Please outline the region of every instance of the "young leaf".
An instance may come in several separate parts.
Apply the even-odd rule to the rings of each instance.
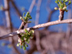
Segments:
[[[27,43],[26,46],[27,47],[28,47]]]
[[[26,50],[26,47],[23,47],[23,50]]]
[[[28,33],[27,29],[24,29],[25,32]]]

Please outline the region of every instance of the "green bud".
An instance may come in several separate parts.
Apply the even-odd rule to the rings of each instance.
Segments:
[[[26,46],[27,47],[28,47],[27,43]]]
[[[25,32],[28,33],[27,29],[24,29]]]
[[[68,5],[72,4],[71,3],[71,1],[69,1]]]
[[[65,0],[65,2],[68,2],[68,0]]]
[[[30,30],[32,31],[33,34],[34,32],[34,30]]]

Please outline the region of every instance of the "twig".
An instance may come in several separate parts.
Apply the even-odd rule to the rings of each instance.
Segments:
[[[8,32],[13,32],[12,23],[11,22],[10,11],[9,0],[4,0],[4,5],[5,3],[4,7],[5,5],[5,9],[7,9],[5,12],[6,17],[7,21]],[[9,40],[11,43],[11,44],[16,52],[16,53],[20,54],[20,52],[19,52],[14,44],[14,40],[12,36],[12,39],[10,36]]]
[[[32,0],[32,2],[28,11],[30,13],[31,13],[36,1],[37,0]],[[28,26],[28,22],[25,27],[26,29]]]
[[[19,16],[20,17],[22,15],[16,5],[13,0],[10,0],[17,13]]]
[[[42,0],[38,0],[37,6],[36,17],[35,25],[37,25],[39,20],[40,11],[40,7],[41,3]]]
[[[36,46],[38,51],[41,51],[40,40],[40,36],[39,31],[35,31],[36,39]]]
[[[26,28],[28,31],[32,29],[34,30],[40,28],[53,25],[66,23],[72,23],[72,19],[65,19],[67,20],[58,21],[60,20],[55,21],[42,24],[37,25],[33,27],[27,28]],[[16,35],[21,33],[25,33],[23,28],[22,30],[18,30],[9,34],[1,36],[0,39],[3,39],[8,37],[12,37]]]
[[[59,21],[63,20],[64,16],[64,10],[61,10],[60,8],[59,12],[60,10]]]
[[[31,13],[33,8],[35,4],[35,1],[37,0],[33,0],[28,11],[30,13]]]
[[[55,11],[56,10],[51,10],[48,17],[48,21],[46,22],[50,22],[51,20],[52,15]],[[48,26],[44,28],[46,30],[50,27]]]

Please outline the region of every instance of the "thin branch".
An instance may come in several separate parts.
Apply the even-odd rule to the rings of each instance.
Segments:
[[[38,0],[37,6],[36,17],[35,25],[37,25],[39,20],[40,11],[40,7],[41,3],[42,0]]]
[[[27,28],[26,28],[28,31],[33,29],[33,30],[44,27],[53,25],[66,23],[72,23],[72,19],[65,19],[67,20],[58,21],[60,20],[55,21],[42,24],[37,25],[33,27]],[[24,29],[20,30],[18,30],[9,34],[1,36],[0,39],[3,39],[8,37],[12,37],[16,35],[21,33],[25,33]]]
[[[22,15],[16,5],[13,0],[10,0],[17,13],[19,16],[20,17]]]
[[[52,15],[55,11],[56,10],[51,10],[48,17],[48,21],[46,22],[50,22],[51,20]],[[46,30],[50,27],[48,26],[44,28]]]
[[[28,11],[30,13],[31,13],[36,1],[37,0],[32,0],[32,2]],[[28,26],[28,22],[25,27],[26,29]]]
[[[59,13],[60,13],[59,17],[59,21],[63,20],[64,16],[64,12],[66,11],[59,9]]]
[[[10,9],[9,0],[4,0],[4,5],[6,10],[7,9],[5,12],[6,17],[7,21],[8,32],[13,32],[13,30],[11,20],[10,13]],[[12,46],[16,52],[16,53],[20,54],[20,52],[19,52],[14,44],[14,40],[12,36],[12,38],[10,37],[9,36],[9,41],[10,41]]]
[[[35,4],[35,1],[37,0],[33,0],[28,11],[30,13],[31,13],[33,8]]]
[[[39,31],[37,31],[35,32],[36,38],[36,46],[38,51],[41,51],[40,41],[40,37],[39,34],[40,36]]]

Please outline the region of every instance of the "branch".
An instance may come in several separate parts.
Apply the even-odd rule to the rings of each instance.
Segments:
[[[17,13],[20,17],[22,15],[16,5],[13,0],[10,0]]]
[[[58,21],[60,20],[55,21],[42,24],[37,25],[33,27],[27,28],[26,28],[28,31],[33,29],[33,30],[44,27],[53,25],[66,23],[72,23],[72,19],[65,19],[67,20]],[[18,30],[9,34],[1,36],[0,39],[3,39],[8,37],[12,37],[16,35],[21,33],[25,33],[24,29],[20,30]]]
[[[52,15],[55,11],[56,10],[51,10],[49,13],[48,19],[47,22],[50,22],[51,20]],[[47,30],[49,27],[48,26],[43,29]]]
[[[37,0],[33,0],[28,11],[30,13],[31,13],[33,8],[35,4],[35,1]]]
[[[40,10],[40,8],[42,0],[38,0],[37,7],[36,14],[36,18],[35,25],[37,25],[39,20]]]
[[[33,8],[35,5],[36,0],[33,0],[29,8],[28,12],[31,13]],[[28,26],[28,22],[25,27],[26,29]]]

